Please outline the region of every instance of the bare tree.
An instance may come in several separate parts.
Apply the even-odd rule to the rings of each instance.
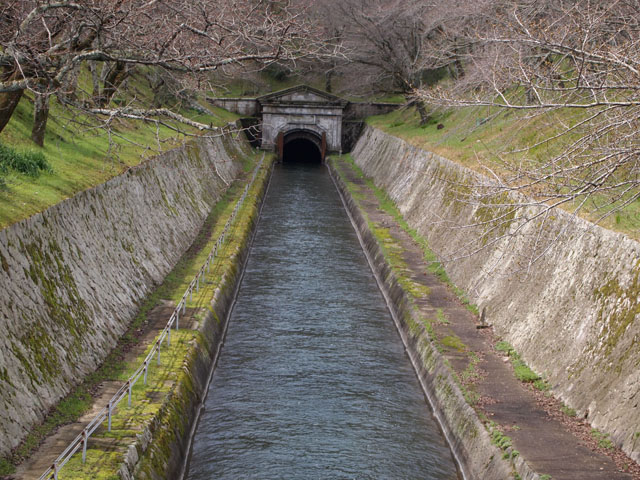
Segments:
[[[472,4],[465,0],[457,0],[450,2],[413,2],[406,0],[383,1],[379,0],[350,0],[329,8],[337,19],[332,22],[341,24],[344,31],[344,42],[350,53],[351,68],[357,71],[358,83],[376,87],[378,91],[392,91],[404,95],[409,103],[417,107],[423,124],[429,120],[427,105],[417,96],[413,95],[414,90],[430,84],[449,72],[453,76],[463,76],[464,70],[461,60],[465,47],[465,37],[456,34],[464,23]]]
[[[332,55],[332,51],[315,37],[315,30],[298,10],[291,7],[289,1],[235,0],[229,2],[177,0],[59,0],[11,0],[0,8],[0,130],[6,125],[24,91],[32,90],[37,98],[33,137],[36,143],[42,144],[49,99],[54,95],[63,105],[95,115],[157,120],[168,117],[205,131],[213,127],[188,120],[172,109],[141,106],[110,107],[109,103],[133,69],[142,67],[160,70],[174,79],[184,89],[200,83],[207,73],[230,66],[249,65],[253,68],[260,68],[274,61],[294,60],[307,56]],[[88,64],[93,76],[93,91],[89,102],[78,98],[75,76]]]
[[[533,142],[523,145],[507,145],[505,149],[493,152],[492,161],[481,164],[492,180],[491,184],[459,187],[461,200],[480,207],[490,204],[497,210],[488,230],[495,240],[516,233],[532,221],[540,222],[539,232],[544,230],[554,208],[561,207],[576,215],[588,208],[599,222],[640,198],[640,28],[640,2],[633,0],[602,2],[588,0],[536,1],[489,1],[472,21],[473,28],[465,32],[469,49],[464,58],[467,76],[429,89],[417,88],[415,94],[426,103],[447,108],[485,106],[496,111],[517,111],[522,118],[548,118],[557,122],[540,133]],[[486,236],[477,248],[488,244]],[[550,245],[558,235],[549,237]]]

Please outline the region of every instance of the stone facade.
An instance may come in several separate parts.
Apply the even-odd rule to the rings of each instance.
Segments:
[[[259,116],[260,106],[256,98],[216,98],[214,99],[208,99],[213,105],[238,114],[246,116]]]
[[[261,118],[256,130],[251,132],[251,140],[257,139],[260,146],[266,150],[274,150],[280,133],[285,134],[285,143],[287,134],[294,132],[305,132],[314,138],[314,142],[320,147],[323,135],[326,135],[327,148],[328,152],[342,152],[349,151],[355,142],[354,136],[361,132],[363,119],[368,116],[384,114],[399,108],[400,104],[368,102],[349,102],[323,91],[304,85],[297,86],[256,98],[228,98],[208,99],[212,104],[238,114]]]
[[[305,86],[299,86],[257,98],[262,110],[262,148],[271,150],[275,147],[278,134],[282,133],[286,136],[289,132],[302,131],[312,132],[319,137],[326,135],[327,147],[329,151],[340,151],[342,136],[342,115],[346,102],[339,98],[321,91]]]

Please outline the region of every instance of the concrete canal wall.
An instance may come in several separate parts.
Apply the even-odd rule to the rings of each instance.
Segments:
[[[24,438],[32,427],[40,422],[51,407],[103,361],[136,314],[139,304],[174,266],[195,238],[212,207],[241,171],[240,157],[248,148],[245,143],[230,137],[212,139],[200,139],[152,159],[101,185],[81,193],[0,232],[0,331],[0,455],[6,454]]]
[[[442,260],[450,277],[480,308],[487,307],[488,319],[498,335],[511,343],[533,369],[549,380],[555,393],[595,427],[604,431],[636,461],[640,460],[640,370],[637,365],[640,354],[640,244],[624,235],[604,229],[556,210],[544,225],[533,222],[523,228],[517,237],[510,236],[518,225],[517,218],[489,235],[486,230],[499,210],[459,200],[458,192],[470,185],[486,184],[489,180],[466,168],[376,129],[367,127],[352,153],[357,165],[389,194],[411,227],[415,228]],[[548,248],[545,255],[527,269],[527,261],[540,253],[540,244]],[[469,245],[481,245],[480,251],[469,256]]]

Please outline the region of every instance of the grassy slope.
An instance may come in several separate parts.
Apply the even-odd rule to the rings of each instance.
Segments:
[[[547,135],[557,130],[557,125],[571,120],[566,112],[554,112],[541,117],[530,118],[518,113],[503,110],[499,112],[485,107],[474,107],[435,113],[431,122],[424,126],[420,126],[418,113],[413,109],[400,109],[389,114],[372,117],[367,120],[369,124],[405,140],[414,145],[434,152],[444,157],[481,172],[486,172],[481,165],[496,159],[496,155],[504,152],[506,148],[523,147],[542,139]],[[640,239],[640,200],[618,213],[607,218],[600,223],[603,227],[622,232],[636,239]],[[532,150],[531,154],[541,158],[547,158],[554,153],[551,146],[543,145]],[[595,214],[594,204],[587,204],[581,213],[586,219],[594,220],[602,214]],[[496,168],[496,163],[492,163],[492,168]],[[440,123],[444,128],[438,129]]]
[[[72,118],[71,114],[53,99],[43,152],[53,168],[53,173],[45,173],[35,179],[13,172],[7,177],[8,188],[0,193],[0,229],[45,209],[81,191],[102,183],[161,151],[167,150],[180,144],[185,138],[169,128],[138,121],[116,121],[111,151],[107,133],[99,127],[98,121],[80,117]],[[33,98],[28,93],[21,101],[9,124],[0,135],[0,142],[14,147],[19,150],[33,150],[37,149],[30,139],[33,115]],[[181,113],[197,121],[220,126],[237,119],[236,115],[221,109],[211,108],[215,115],[204,115],[192,110],[182,110]],[[139,77],[134,77],[136,96],[149,97],[151,93]],[[196,133],[195,129],[185,129],[191,133]]]

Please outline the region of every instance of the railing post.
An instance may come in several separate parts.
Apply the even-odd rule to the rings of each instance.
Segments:
[[[171,344],[171,331],[170,327],[167,331],[167,345],[170,346]]]
[[[160,365],[160,349],[161,345],[159,340],[157,343],[157,365]]]
[[[182,304],[182,313],[185,314],[186,312],[186,299],[183,299]]]
[[[132,383],[130,379],[128,382],[128,406],[131,407],[132,403]]]
[[[83,464],[86,463],[86,458],[87,448],[88,438],[87,431],[85,430],[83,430],[83,443],[82,462]]]
[[[145,359],[144,364],[144,384],[146,387],[147,383],[147,377],[148,367],[148,363]]]
[[[193,301],[193,289],[191,286],[189,291],[190,293],[190,301]]]
[[[179,322],[180,310],[179,305],[175,312],[176,324],[176,330],[180,329],[179,328]]]
[[[109,401],[108,406],[108,429],[109,433],[111,431],[112,419],[112,403],[113,402]]]
[[[54,462],[52,467],[54,476],[54,480],[58,480],[58,471],[57,462]]]
[[[201,270],[198,274],[197,278],[196,287],[196,292],[199,293],[199,286],[200,284]]]

